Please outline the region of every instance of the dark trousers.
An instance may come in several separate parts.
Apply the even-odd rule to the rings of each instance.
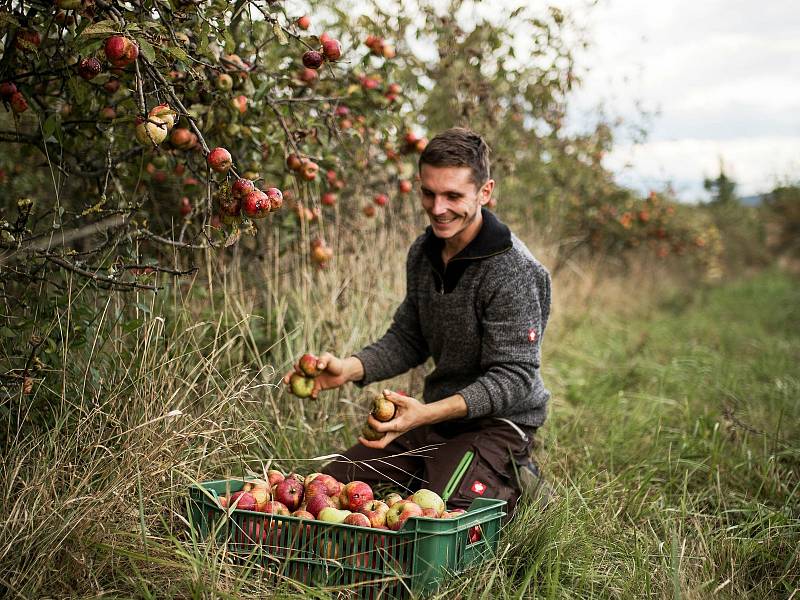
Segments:
[[[424,487],[442,495],[459,466],[465,464],[464,457],[471,451],[472,458],[463,474],[452,489],[452,495],[446,499],[448,508],[467,508],[476,497],[503,499],[508,502],[507,513],[512,514],[520,493],[515,464],[526,464],[531,452],[535,427],[517,425],[520,431],[506,422],[492,418],[453,421],[417,428],[399,437],[382,450],[376,450],[357,444],[346,451],[343,459],[335,459],[322,470],[343,482],[361,480],[373,486],[386,485],[408,493]]]

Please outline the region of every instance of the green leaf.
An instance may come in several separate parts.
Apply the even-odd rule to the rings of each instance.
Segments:
[[[117,32],[119,31],[114,21],[108,20],[90,24],[77,35],[88,36],[102,36]]]
[[[198,53],[205,53],[207,46],[209,42],[209,37],[210,27],[208,21],[203,20],[202,24],[199,39]]]
[[[161,49],[162,51],[179,60],[184,62],[188,62],[188,56],[186,52],[181,48],[174,46],[167,46]]]
[[[137,42],[139,43],[140,51],[146,60],[151,63],[155,63],[155,51],[153,47],[150,42],[143,38],[137,38]]]
[[[232,54],[234,51],[236,46],[235,41],[232,35],[228,29],[225,29],[223,34],[225,42],[225,52],[228,54]]]
[[[42,126],[43,137],[48,138],[55,132],[58,125],[58,121],[55,113],[50,114]]]

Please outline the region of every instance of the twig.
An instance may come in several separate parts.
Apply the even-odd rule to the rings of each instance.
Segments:
[[[121,281],[106,277],[89,271],[71,263],[57,256],[48,254],[43,256],[49,261],[73,272],[97,282],[130,289],[137,289],[157,291],[161,289],[160,287],[132,282]]]

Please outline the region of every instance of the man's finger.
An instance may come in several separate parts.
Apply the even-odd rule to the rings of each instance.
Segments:
[[[396,405],[400,405],[405,406],[409,398],[408,396],[404,396],[386,388],[383,392],[384,397],[389,400]]]
[[[374,418],[374,416],[368,413],[367,420],[368,424],[376,431],[383,433],[392,431],[396,431],[396,427],[393,424],[394,419],[386,422],[382,422]]]
[[[369,448],[378,449],[383,449],[388,443],[388,441],[385,441],[385,437],[380,440],[374,441],[370,441],[359,435],[358,441],[363,445]]]

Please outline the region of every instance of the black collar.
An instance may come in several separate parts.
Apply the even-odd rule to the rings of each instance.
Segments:
[[[482,259],[507,251],[512,247],[511,234],[510,229],[490,211],[482,206],[482,223],[481,228],[475,238],[455,256],[450,259],[446,269],[441,256],[441,252],[444,247],[444,240],[435,236],[430,225],[426,228],[425,237],[423,241],[423,250],[434,270],[440,277],[439,283],[443,292],[448,293],[453,289],[466,268],[471,261]],[[457,261],[457,265],[449,266]]]

